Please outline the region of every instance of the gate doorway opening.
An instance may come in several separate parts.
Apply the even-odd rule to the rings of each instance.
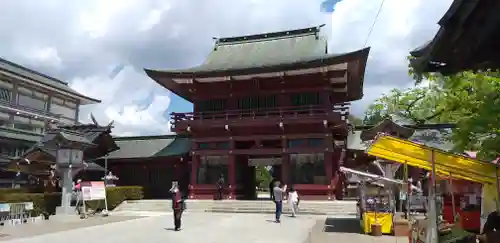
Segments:
[[[239,163],[241,167],[238,172],[240,180],[238,184],[240,185],[237,195],[238,195],[237,199],[244,200],[270,200],[272,188],[271,183],[274,180],[281,180],[281,157],[248,157],[241,160],[247,160]]]

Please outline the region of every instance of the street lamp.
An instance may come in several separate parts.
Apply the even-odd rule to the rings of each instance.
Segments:
[[[61,202],[61,213],[66,214],[70,214],[75,211],[71,207],[71,203],[73,187],[73,176],[77,174],[81,170],[85,168],[85,164],[83,158],[84,150],[89,147],[94,145],[84,137],[84,134],[78,132],[62,129],[57,129],[46,133],[43,139],[44,145],[48,147],[51,147],[56,150],[56,162],[57,170],[60,174],[62,182],[61,185],[62,189]]]

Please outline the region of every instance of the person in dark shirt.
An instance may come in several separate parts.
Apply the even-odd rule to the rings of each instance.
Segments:
[[[224,196],[224,187],[225,183],[224,176],[221,174],[216,184],[217,191],[216,200],[222,200]]]
[[[170,191],[172,194],[172,209],[174,213],[174,230],[178,232],[181,228],[182,214],[185,209],[185,203],[182,199],[182,196],[178,186],[178,182],[174,181],[172,187]]]
[[[500,231],[500,215],[499,211],[494,211],[487,216],[487,219],[483,227],[482,233],[484,234],[489,233],[496,231]]]

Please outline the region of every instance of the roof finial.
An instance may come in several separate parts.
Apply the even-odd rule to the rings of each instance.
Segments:
[[[93,114],[94,113],[90,113],[90,117],[92,121],[95,125],[99,126],[99,125]]]
[[[114,124],[114,120],[111,120],[109,124],[107,126],[108,128],[112,128],[113,124]]]

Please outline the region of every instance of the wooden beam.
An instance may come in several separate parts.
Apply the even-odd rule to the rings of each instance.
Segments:
[[[239,141],[244,141],[267,140],[281,140],[282,138],[291,139],[296,139],[319,138],[325,138],[325,133],[312,133],[310,134],[295,134],[277,135],[279,134],[273,135],[263,135],[241,136],[231,136],[232,140]],[[204,142],[225,142],[230,140],[230,136],[226,136],[222,137],[204,137],[194,138],[191,140],[197,143]]]

